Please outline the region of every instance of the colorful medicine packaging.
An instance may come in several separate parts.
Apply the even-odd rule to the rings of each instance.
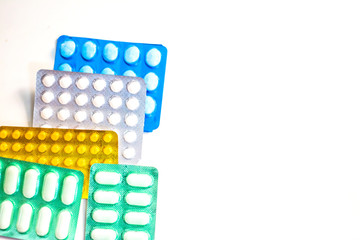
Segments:
[[[91,168],[87,213],[86,230],[86,239],[89,240],[114,240],[118,239],[127,240],[154,240],[156,215],[158,172],[156,168],[130,165],[120,165],[94,164]]]
[[[85,178],[83,193],[83,198],[87,198],[88,194],[88,184],[89,180],[90,166],[95,163],[105,163],[114,164],[118,163],[118,138],[116,133],[112,131],[79,130],[69,129],[56,129],[24,127],[6,127],[2,126],[0,129],[0,157],[4,157],[33,162],[72,169],[79,170],[84,174]]]
[[[147,87],[145,109],[145,121],[144,132],[151,132],[159,127],[164,83],[167,54],[167,50],[163,45],[112,41],[66,36],[59,36],[57,41],[54,70],[95,73],[130,76],[136,76],[144,79]]]
[[[136,164],[141,158],[141,153],[143,133],[144,117],[144,107],[146,88],[143,79],[135,77],[114,76],[110,75],[81,73],[47,70],[40,70],[37,74],[34,112],[33,117],[33,127],[43,127],[85,129],[91,129],[112,130],[118,133],[119,140],[119,162],[129,164]]]
[[[48,239],[73,240],[75,235],[81,201],[82,187],[84,178],[82,173],[79,171],[33,163],[4,158],[0,158],[0,235],[10,237],[22,239]]]

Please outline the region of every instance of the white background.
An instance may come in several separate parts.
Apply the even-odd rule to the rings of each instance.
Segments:
[[[144,137],[142,165],[156,166],[160,172],[156,232],[156,240],[211,239],[268,240],[338,240],[360,239],[360,67],[360,2],[343,0],[261,1],[198,1],[192,0],[170,1],[136,0],[122,1],[32,1],[0,0],[0,125],[30,126],[36,70],[53,68],[56,39],[62,34],[111,40],[164,44],[169,49],[160,129]],[[84,199],[76,239],[83,239],[85,199]]]

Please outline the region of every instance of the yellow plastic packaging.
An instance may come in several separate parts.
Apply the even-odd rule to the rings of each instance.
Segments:
[[[23,127],[14,127],[2,126],[0,129],[0,157],[10,158],[43,164],[79,170],[84,173],[84,184],[82,198],[88,198],[88,188],[90,169],[91,165],[98,163],[118,164],[118,135],[113,131],[87,130],[63,129],[45,128]]]

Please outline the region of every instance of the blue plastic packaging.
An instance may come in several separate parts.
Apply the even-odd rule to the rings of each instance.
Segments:
[[[163,45],[111,41],[87,38],[74,37],[62,35],[58,38],[57,43],[54,68],[55,70],[107,74],[130,76],[135,76],[143,78],[147,86],[145,110],[145,117],[144,132],[151,132],[159,127],[164,83],[167,54],[167,50]]]

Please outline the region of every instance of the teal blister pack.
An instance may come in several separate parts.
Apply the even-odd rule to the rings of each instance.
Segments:
[[[80,171],[21,161],[5,158],[0,158],[0,236],[4,236],[22,239],[49,239],[74,240],[81,201],[84,176]]]
[[[88,199],[86,229],[86,240],[154,240],[157,200],[158,174],[157,168],[131,165],[95,164],[91,167],[90,173],[89,192]]]

